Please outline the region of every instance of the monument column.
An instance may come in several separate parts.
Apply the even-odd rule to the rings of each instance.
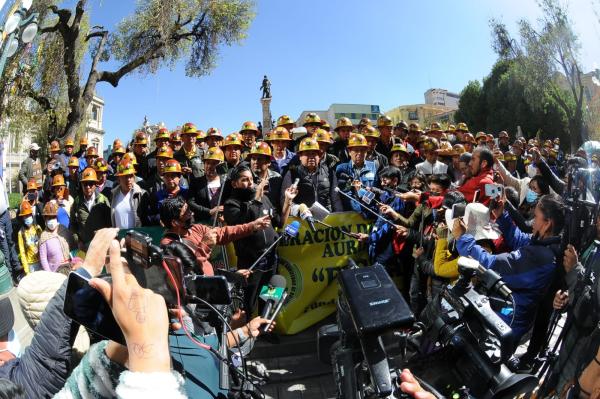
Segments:
[[[262,132],[263,137],[270,131],[272,130],[272,118],[270,109],[271,97],[267,98],[261,98],[262,110]]]

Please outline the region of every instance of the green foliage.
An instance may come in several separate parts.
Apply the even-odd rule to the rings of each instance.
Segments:
[[[546,138],[561,137],[561,142],[568,143],[568,131],[566,117],[564,113],[553,97],[545,93],[541,94],[542,98],[534,103],[540,106],[534,107],[528,99],[527,90],[518,77],[516,62],[511,60],[499,60],[493,67],[491,72],[484,80],[482,85],[477,81],[471,81],[462,91],[458,110],[455,119],[467,123],[471,131],[482,131],[494,133],[505,130],[512,134],[516,134],[518,125],[526,137],[534,137],[537,131],[541,130],[541,137]]]
[[[10,193],[8,194],[9,204],[9,208],[12,209],[18,209],[21,203],[22,197],[23,196],[19,193]]]
[[[571,149],[575,150],[582,142],[588,140],[587,131],[584,127],[584,116],[585,100],[583,91],[582,74],[579,58],[580,44],[566,10],[557,0],[538,0],[543,15],[538,27],[526,20],[519,21],[519,41],[511,38],[504,24],[495,20],[490,21],[493,39],[492,46],[502,60],[513,60],[512,75],[521,85],[525,94],[525,99],[530,107],[536,110],[548,110],[549,106],[558,106],[566,118],[566,122]]]
[[[232,45],[238,43],[246,37],[246,32],[254,16],[254,3],[244,0],[143,0],[138,3],[136,11],[121,22],[110,39],[109,54],[122,63],[127,64],[160,48],[160,52],[150,60],[137,68],[138,73],[153,73],[163,66],[173,67],[181,58],[187,57],[186,72],[188,76],[200,76],[208,74],[215,66],[220,45]]]

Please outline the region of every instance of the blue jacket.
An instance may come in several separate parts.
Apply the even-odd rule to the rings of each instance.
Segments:
[[[538,306],[554,278],[556,269],[556,258],[560,251],[560,237],[551,237],[542,241],[520,231],[514,224],[506,211],[497,219],[497,223],[511,252],[494,255],[488,253],[480,246],[476,244],[473,235],[465,234],[457,240],[457,250],[461,256],[469,256],[477,260],[486,268],[494,270],[501,275],[503,280],[512,291],[515,304],[514,321],[511,325],[512,316],[498,315],[512,327],[515,344],[527,332],[533,323]]]
[[[283,176],[287,170],[287,168],[289,164],[296,155],[295,153],[287,149],[285,151],[285,156],[282,160],[278,161],[273,158],[272,162],[271,163],[271,169],[276,172],[282,175]]]
[[[353,180],[358,180],[366,187],[373,187],[376,181],[377,171],[375,163],[370,161],[365,161],[363,167],[359,170],[355,169],[353,162],[349,160],[349,162],[341,164],[336,167],[336,173],[338,181],[338,185],[341,191],[349,195],[354,196],[354,189],[351,185]],[[362,213],[372,219],[373,215],[369,213],[365,213],[359,204],[355,201],[349,201],[346,197],[342,196],[345,210],[353,210]]]
[[[378,263],[385,264],[395,255],[393,251],[392,244],[394,229],[387,223],[378,218],[375,222],[373,227],[369,235],[368,248],[369,260],[373,263]],[[405,205],[404,201],[386,192],[380,198],[381,202],[385,203],[390,205],[394,211],[401,213],[404,211]]]

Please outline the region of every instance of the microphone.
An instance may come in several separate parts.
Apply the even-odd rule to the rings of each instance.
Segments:
[[[305,204],[300,204],[298,211],[301,219],[307,222],[312,232],[315,232],[316,230],[314,223],[315,221],[311,211],[310,210]]]
[[[286,226],[284,230],[284,236],[288,238],[294,238],[298,236],[298,232],[300,227],[300,223],[297,221],[293,221]]]
[[[367,204],[369,204],[374,200],[375,194],[374,192],[361,188],[357,193],[361,200]]]
[[[262,313],[261,317],[267,319],[268,319],[272,309],[281,301],[284,294],[287,283],[284,277],[276,274],[272,276],[268,284],[262,287],[259,296],[265,302],[265,306]]]

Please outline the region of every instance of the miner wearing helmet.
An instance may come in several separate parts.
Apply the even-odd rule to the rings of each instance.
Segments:
[[[144,225],[148,223],[147,213],[148,205],[148,193],[135,182],[135,169],[133,163],[127,160],[122,160],[117,167],[116,176],[118,184],[112,189],[111,212],[111,221],[113,226],[122,229],[130,229]],[[167,147],[164,141],[160,148]]]
[[[183,144],[180,150],[174,153],[174,159],[177,160],[181,167],[182,171],[182,187],[189,187],[192,179],[201,177],[204,173],[203,156],[203,151],[195,145],[199,131],[194,124],[188,122],[183,125],[180,134]],[[215,128],[209,128],[207,132],[207,137],[211,136],[223,138],[222,137],[219,130]]]
[[[342,163],[347,163],[350,159],[349,154],[347,148],[348,140],[350,135],[354,130],[354,126],[351,120],[347,117],[343,117],[338,119],[334,131],[336,135],[334,143],[329,147],[329,152],[337,157]]]
[[[284,194],[288,188],[298,179],[298,193],[293,202],[296,204],[304,204],[310,207],[316,202],[323,206],[330,211],[337,212],[344,210],[339,195],[335,190],[337,186],[337,179],[333,170],[327,168],[325,164],[321,162],[323,155],[318,143],[316,139],[308,137],[300,142],[297,154],[300,163],[296,165],[290,165],[284,176],[281,190]],[[281,198],[282,207],[285,201],[285,198]]]
[[[195,222],[211,225],[214,225],[223,210],[223,204],[226,198],[222,193],[225,189],[226,179],[225,174],[219,172],[219,166],[225,162],[224,152],[218,147],[210,147],[205,152],[204,157],[205,175],[192,181],[190,188],[190,196],[188,202],[189,208],[193,213]]]
[[[376,151],[381,154],[385,157],[389,156],[391,147],[393,146],[394,142],[392,134],[393,128],[393,124],[391,118],[385,115],[380,115],[377,120],[377,124],[376,128],[370,129],[367,127],[363,127],[359,132],[365,132],[365,128],[369,131],[377,131],[379,134],[378,143],[376,144],[376,148],[371,149],[371,145],[369,152]],[[365,136],[369,142],[369,138],[365,135]]]
[[[336,168],[336,174],[340,190],[348,195],[352,196],[361,188],[369,188],[373,186],[376,180],[377,170],[374,162],[366,160],[367,153],[369,148],[366,138],[361,134],[351,134],[348,141],[348,149],[350,157],[350,162],[339,164]],[[342,200],[345,210],[352,211],[363,212],[363,210],[355,201],[351,201],[343,196]]]
[[[289,144],[293,141],[291,138],[290,133],[284,126],[277,126],[270,134],[266,140],[272,147],[273,151],[273,156],[271,168],[281,174],[285,174],[288,164],[297,155],[288,149]]]
[[[425,161],[420,163],[416,165],[416,170],[427,176],[427,175],[431,175],[446,174],[448,170],[448,166],[438,160],[438,155],[439,144],[436,139],[431,137],[426,139],[423,145]]]
[[[92,167],[88,167],[83,170],[80,177],[81,191],[75,199],[73,206],[71,207],[70,224],[69,228],[73,234],[75,240],[78,244],[79,249],[86,251],[97,230],[107,227],[111,227],[111,221],[110,217],[111,211],[110,206],[110,202],[102,193],[96,193],[96,189],[98,182],[97,176],[95,171]]]

